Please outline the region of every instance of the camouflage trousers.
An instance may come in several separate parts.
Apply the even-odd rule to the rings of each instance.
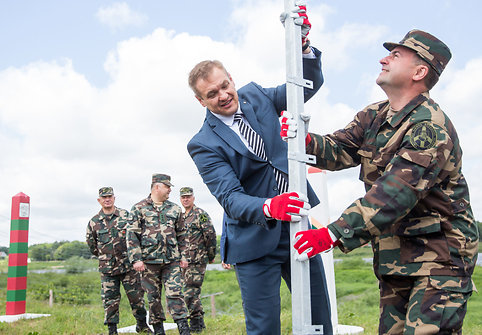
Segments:
[[[201,287],[203,282],[206,269],[207,265],[206,263],[190,263],[187,268],[182,269],[183,281],[183,285],[184,299],[186,303],[189,313],[190,318],[202,317],[204,314],[203,307],[201,301]]]
[[[168,264],[145,264],[146,270],[142,272],[142,285],[147,295],[149,306],[149,323],[153,324],[162,322],[166,319],[162,304],[161,294],[163,284],[165,289],[165,294],[167,302],[167,309],[173,320],[187,318],[188,312],[183,298],[182,287],[181,269],[178,262],[172,262]]]
[[[379,334],[462,334],[462,326],[467,308],[467,302],[472,293],[472,282],[470,277],[430,276],[411,277],[407,276],[382,276],[380,282],[380,313]]]
[[[145,319],[147,314],[144,303],[144,292],[142,288],[139,275],[133,270],[126,273],[117,275],[112,275],[101,273],[101,295],[103,302],[105,315],[104,320],[104,324],[111,323],[119,324],[119,307],[121,296],[120,285],[122,283],[130,304],[133,314],[136,319]]]

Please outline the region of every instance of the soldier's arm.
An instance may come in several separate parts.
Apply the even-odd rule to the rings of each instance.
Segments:
[[[433,147],[424,149],[416,148],[410,143],[411,130],[406,133],[401,147],[386,166],[384,174],[376,180],[374,184],[363,198],[358,199],[349,206],[338,220],[329,225],[329,229],[340,239],[343,245],[342,249],[349,251],[366,243],[374,236],[378,236],[391,225],[396,224],[412,210],[420,199],[424,198],[433,186],[440,181],[440,177],[446,176],[450,171],[443,170],[443,167],[450,166],[455,169],[457,164],[446,164],[453,146],[452,142],[448,134],[440,126],[432,125],[437,134],[437,140]]]
[[[97,239],[95,231],[92,228],[93,222],[89,220],[86,231],[86,241],[91,253],[96,256],[98,256],[99,255],[97,245]]]
[[[213,261],[215,257],[216,253],[216,235],[215,230],[210,217],[207,212],[203,212],[200,217],[201,227],[204,240],[207,251],[208,258],[209,262]]]
[[[126,232],[126,237],[127,249],[129,261],[133,264],[139,261],[142,261],[142,257],[141,242],[142,230],[138,211],[134,206],[129,215],[127,227]]]
[[[181,254],[181,261],[183,262],[187,262],[188,256],[188,248],[186,236],[186,227],[184,221],[183,214],[182,216],[182,211],[179,211],[178,217],[176,223],[176,237],[178,245],[179,251]]]
[[[332,134],[323,136],[311,132],[307,137],[306,153],[316,156],[316,164],[312,164],[319,168],[327,170],[334,171],[356,166],[360,164],[360,159],[358,152],[363,141],[368,116],[366,111],[360,111],[355,117],[346,127],[337,131]]]

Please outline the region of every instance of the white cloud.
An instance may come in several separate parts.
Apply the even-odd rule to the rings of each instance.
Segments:
[[[144,14],[135,11],[131,9],[127,3],[123,2],[118,2],[108,6],[99,8],[96,14],[97,19],[102,23],[106,25],[114,31],[119,30],[128,26],[140,26],[148,21],[148,17]]]

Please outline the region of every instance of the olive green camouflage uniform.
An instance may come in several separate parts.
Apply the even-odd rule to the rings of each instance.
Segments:
[[[384,334],[460,334],[467,303],[473,289],[471,277],[476,263],[479,237],[470,204],[468,187],[461,170],[462,152],[454,126],[439,106],[426,92],[416,97],[398,112],[391,110],[388,100],[370,105],[356,115],[354,120],[344,128],[326,136],[310,134],[312,140],[307,146],[307,153],[316,155],[316,167],[334,171],[361,165],[360,178],[365,184],[366,195],[352,203],[343,213],[340,218],[327,227],[343,243],[340,247],[344,252],[348,252],[371,241],[374,254],[374,271],[380,283],[380,318],[379,333]],[[410,31],[400,43],[384,43],[385,48],[392,50],[397,44],[413,49],[440,74],[450,57],[450,53],[429,34],[418,31]],[[426,46],[435,43],[442,56]]]
[[[141,284],[139,275],[132,267],[128,260],[127,254],[126,237],[126,229],[128,222],[128,213],[125,209],[115,208],[114,214],[108,215],[104,214],[102,210],[91,219],[87,227],[86,240],[92,254],[98,257],[99,261],[99,271],[101,274],[101,294],[104,306],[105,313],[104,324],[111,323],[117,324],[119,321],[119,305],[121,297],[120,288],[121,282],[123,286],[131,306],[134,317],[138,320],[145,320],[146,316],[146,312],[143,299],[144,293]]]
[[[384,101],[369,106],[359,113],[349,125],[331,135],[323,136],[311,134],[312,139],[307,148],[307,153],[316,155],[317,167],[329,170],[339,170],[361,164],[360,178],[365,184],[367,194],[349,206],[338,220],[329,225],[329,229],[342,241],[342,251],[348,252],[371,241],[374,253],[374,271],[382,283],[385,276],[429,276],[439,286],[449,291],[468,295],[472,290],[471,276],[476,262],[478,246],[478,233],[470,205],[468,188],[461,170],[461,150],[456,132],[450,120],[430,97],[427,92],[416,97],[400,111],[388,117],[389,101]],[[430,323],[430,314],[420,315],[421,322]]]
[[[201,287],[204,279],[207,263],[214,260],[216,252],[216,234],[209,215],[202,209],[194,205],[191,210],[183,215],[185,224],[187,231],[187,243],[188,247],[187,260],[189,264],[187,268],[182,269],[184,289],[184,297],[190,314],[190,318],[202,317],[204,313],[201,301]]]
[[[141,279],[143,287],[146,292],[149,303],[149,324],[162,323],[166,319],[161,302],[161,293],[162,285],[164,283],[167,303],[167,310],[174,320],[185,319],[188,314],[183,298],[181,273],[179,262],[186,259],[186,247],[185,236],[186,232],[180,206],[166,200],[160,207],[156,206],[150,196],[133,206],[131,212],[132,220],[127,230],[128,256],[132,264],[138,261],[143,261],[146,266],[146,270],[142,272]]]

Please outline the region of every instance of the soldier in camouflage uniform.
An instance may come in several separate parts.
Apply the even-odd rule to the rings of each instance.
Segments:
[[[152,333],[146,322],[146,312],[144,304],[144,292],[141,286],[139,275],[128,261],[126,241],[126,230],[128,223],[128,211],[114,206],[115,199],[112,187],[104,187],[99,190],[98,201],[102,208],[90,221],[87,227],[86,240],[92,254],[99,258],[99,271],[101,275],[101,294],[104,306],[105,314],[104,324],[108,325],[109,334],[117,334],[117,325],[119,321],[119,305],[121,297],[120,284],[122,283],[131,306],[133,314],[137,321],[136,331]]]
[[[153,325],[155,334],[165,334],[163,324],[166,319],[162,305],[161,290],[164,284],[168,312],[177,324],[179,333],[183,335],[190,334],[187,318],[188,312],[183,298],[181,269],[187,266],[187,251],[185,237],[186,233],[181,208],[168,200],[171,187],[170,176],[163,174],[154,174],[152,177],[151,192],[149,196],[133,206],[131,212],[132,220],[127,230],[128,256],[135,270],[141,272],[141,279],[142,285],[147,294],[149,305],[150,318],[149,323]]]
[[[187,231],[186,237],[188,248],[187,260],[189,264],[186,268],[182,269],[183,279],[184,297],[189,311],[190,327],[191,332],[201,332],[205,327],[203,317],[204,313],[201,301],[201,287],[203,282],[207,264],[213,262],[216,254],[216,234],[209,215],[206,211],[194,205],[195,198],[191,187],[184,187],[180,189],[180,199],[185,211],[183,214],[184,221]]]
[[[434,36],[419,30],[412,30],[398,43],[383,43],[391,53],[380,61],[383,68],[376,82],[387,94],[388,99],[368,106],[356,115],[354,120],[344,128],[328,135],[307,134],[307,153],[316,155],[317,167],[333,171],[361,165],[360,179],[365,183],[366,195],[353,202],[343,213],[339,219],[322,229],[305,231],[297,234],[300,239],[295,245],[299,252],[308,252],[308,257],[337,245],[346,253],[371,241],[374,254],[374,270],[380,285],[380,334],[461,334],[468,300],[474,288],[471,278],[476,262],[479,236],[470,204],[468,187],[461,170],[462,154],[457,134],[451,121],[429,94],[451,57],[450,49]],[[288,136],[287,130],[296,130],[295,122],[283,119],[282,136]]]

